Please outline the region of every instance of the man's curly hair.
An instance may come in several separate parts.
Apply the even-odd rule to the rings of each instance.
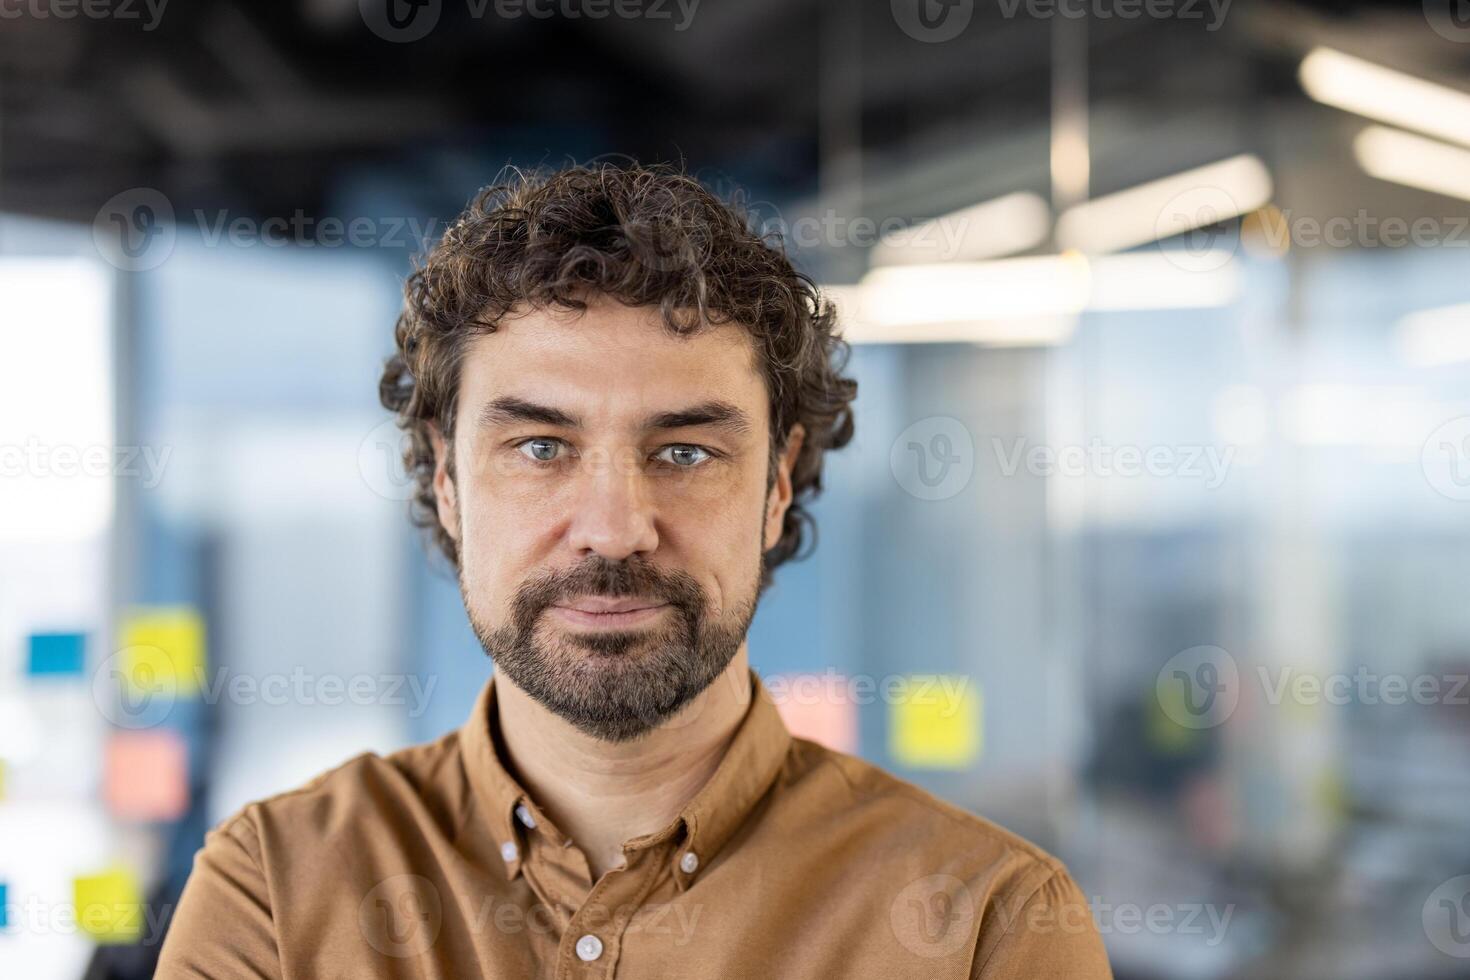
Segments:
[[[658,307],[668,331],[685,336],[708,324],[736,322],[750,331],[765,376],[772,422],[770,460],[773,465],[793,425],[800,422],[806,433],[792,472],[793,496],[778,543],[764,555],[761,588],[769,584],[771,571],[789,559],[803,557],[814,545],[815,526],[804,504],[820,492],[824,452],[845,446],[853,436],[856,381],[842,375],[850,350],[835,330],[835,311],[810,278],[794,269],[780,242],[754,232],[744,208],[718,198],[695,179],[672,168],[604,163],[530,175],[513,169],[479,193],[405,281],[405,306],[396,324],[396,353],[387,361],[380,382],[380,398],[407,436],[403,460],[414,482],[412,521],[430,532],[441,552],[457,567],[457,545],[440,524],[432,484],[435,462],[429,427],[434,423],[452,448],[461,361],[471,337],[492,331],[505,315],[523,308],[582,310],[591,296],[607,296],[628,305]],[[768,491],[774,480],[774,464],[768,471]]]

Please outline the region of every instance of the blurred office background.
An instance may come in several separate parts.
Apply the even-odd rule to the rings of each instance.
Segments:
[[[461,723],[490,668],[466,626],[456,587],[409,528],[395,431],[376,401],[376,381],[410,260],[504,164],[552,166],[609,153],[684,164],[722,194],[736,196],[840,302],[860,389],[856,442],[830,459],[816,554],[780,572],[752,628],[751,653],[795,729],[861,755],[1036,840],[1065,859],[1085,889],[1120,978],[1459,977],[1470,975],[1470,370],[1470,10],[1457,3],[1104,0],[647,0],[641,3],[300,0],[272,4],[31,1],[0,6],[0,710],[0,977],[145,977],[203,831],[250,800],[289,788],[356,753],[425,741]],[[905,700],[930,678],[939,698]]]

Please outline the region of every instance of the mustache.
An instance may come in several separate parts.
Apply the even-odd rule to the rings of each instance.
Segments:
[[[594,556],[565,571],[546,572],[522,585],[513,601],[513,616],[518,626],[528,631],[543,611],[551,605],[582,596],[596,596],[610,598],[638,598],[664,602],[689,613],[704,608],[704,592],[695,579],[684,571],[658,568],[646,559],[637,557],[616,561]]]

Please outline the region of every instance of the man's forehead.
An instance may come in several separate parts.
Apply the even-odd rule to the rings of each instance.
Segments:
[[[684,410],[693,405],[716,399],[741,405],[757,423],[766,417],[766,390],[750,332],[738,323],[709,324],[681,335],[667,329],[658,308],[592,303],[584,313],[533,310],[501,321],[494,332],[478,336],[469,344],[461,367],[462,405],[510,396],[555,406],[580,415],[612,414],[629,417]]]

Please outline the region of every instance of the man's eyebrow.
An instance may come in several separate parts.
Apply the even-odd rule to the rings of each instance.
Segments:
[[[671,429],[702,426],[710,426],[726,430],[733,435],[744,435],[752,429],[751,421],[746,413],[731,403],[715,400],[702,403],[683,410],[659,413],[649,417],[644,424],[647,429]]]
[[[502,396],[489,402],[480,410],[479,421],[482,426],[507,425],[530,422],[569,428],[577,428],[581,421],[576,417],[556,408],[535,403],[513,396]]]

